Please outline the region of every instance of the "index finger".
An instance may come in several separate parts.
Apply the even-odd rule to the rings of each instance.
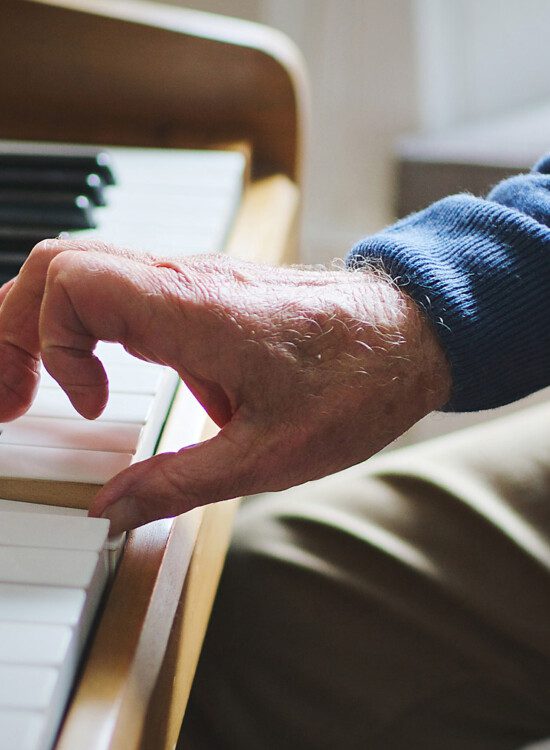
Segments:
[[[40,347],[38,333],[38,322],[48,267],[52,259],[62,251],[57,242],[45,240],[34,249],[4,297],[0,313],[0,421],[8,421],[21,415],[26,411],[31,402],[39,382]]]
[[[41,349],[39,330],[40,315],[50,266],[56,257],[67,251],[92,251],[125,257],[137,257],[129,251],[118,249],[93,241],[85,243],[73,240],[52,239],[41,242],[33,250],[22,267],[18,276],[7,290],[0,309],[0,422],[12,420],[25,413],[32,401],[39,382],[39,368]],[[146,263],[151,262],[149,256],[140,255],[139,260]]]

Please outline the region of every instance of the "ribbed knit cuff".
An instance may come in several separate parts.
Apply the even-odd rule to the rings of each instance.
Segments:
[[[550,232],[542,210],[533,218],[523,213],[521,204],[514,208],[514,199],[504,200],[506,189],[499,197],[497,188],[487,201],[467,195],[451,196],[359,242],[351,251],[347,259],[348,267],[357,268],[374,263],[382,266],[425,312],[433,324],[450,362],[453,380],[452,396],[445,411],[473,411],[497,407],[516,400],[550,384]],[[540,175],[527,175],[522,177],[532,186],[533,182],[548,180]],[[544,185],[544,200],[549,197],[548,185]],[[525,197],[525,192],[519,188],[518,195]],[[534,203],[540,209],[540,200]]]

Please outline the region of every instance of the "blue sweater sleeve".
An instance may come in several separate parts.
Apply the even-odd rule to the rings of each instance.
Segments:
[[[358,268],[368,264],[381,265],[422,308],[432,322],[450,362],[453,381],[452,397],[445,408],[449,411],[472,411],[497,407],[516,400],[550,384],[550,155],[540,161],[530,173],[500,182],[484,200],[465,194],[448,197],[359,242],[351,251],[347,259],[348,266]]]

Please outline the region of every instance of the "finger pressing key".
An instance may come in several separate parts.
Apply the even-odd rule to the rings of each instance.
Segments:
[[[103,256],[96,253],[82,253],[67,251],[53,260],[50,265],[40,313],[39,328],[41,355],[45,367],[52,377],[56,379],[80,414],[86,418],[93,419],[99,416],[106,406],[108,397],[108,379],[101,361],[93,354],[99,338],[121,340],[123,331],[114,331],[109,324],[110,316],[104,302],[105,276],[100,272]],[[85,279],[85,290],[82,289],[81,279]]]
[[[98,340],[123,343],[129,349],[152,351],[159,362],[168,362],[173,359],[168,350],[175,347],[170,338],[163,335],[168,328],[166,317],[166,304],[159,278],[164,272],[149,263],[126,255],[101,252],[73,252],[69,250],[51,261],[40,313],[39,329],[40,345],[44,366],[67,394],[76,410],[85,418],[95,418],[104,410],[108,396],[108,380],[101,362],[93,353]]]
[[[53,239],[38,243],[23,265],[17,278],[0,289],[0,421],[8,421],[24,414],[32,402],[39,380],[39,362],[41,355],[41,344],[39,332],[39,322],[48,278],[55,260],[66,253],[98,254],[128,259],[136,256],[128,251],[107,246],[103,243]],[[67,392],[74,386],[73,397],[80,386],[85,386],[86,398],[75,399],[81,404],[84,416],[97,416],[103,409],[107,397],[105,373],[99,361],[91,355],[92,344],[88,343],[83,349],[69,354],[69,358],[57,351],[57,362],[50,362],[56,374],[63,373]],[[75,358],[88,359],[88,365],[76,367]],[[139,259],[144,264],[151,262],[146,255]],[[75,370],[85,373],[75,381]],[[51,315],[52,320],[56,317],[56,313]],[[95,396],[88,395],[95,390]]]
[[[37,246],[23,266],[16,280],[11,282],[1,306],[0,315],[0,421],[9,421],[23,414],[31,403],[39,381],[38,373],[40,353],[40,346],[38,332],[38,321],[48,267],[52,259],[61,251],[56,241],[45,241]]]

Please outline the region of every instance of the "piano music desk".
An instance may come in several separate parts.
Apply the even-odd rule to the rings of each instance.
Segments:
[[[5,74],[0,82],[3,109],[0,118],[0,138],[163,147],[192,147],[246,140],[252,151],[252,174],[229,242],[228,253],[275,264],[294,257],[299,206],[299,187],[305,93],[303,68],[294,48],[280,34],[249,23],[132,0],[3,0],[0,9],[0,61]],[[229,539],[236,502],[231,501],[198,509],[174,520],[160,521],[132,532],[94,634],[55,750],[168,750],[175,746]],[[160,451],[179,447],[177,398],[162,436]]]

